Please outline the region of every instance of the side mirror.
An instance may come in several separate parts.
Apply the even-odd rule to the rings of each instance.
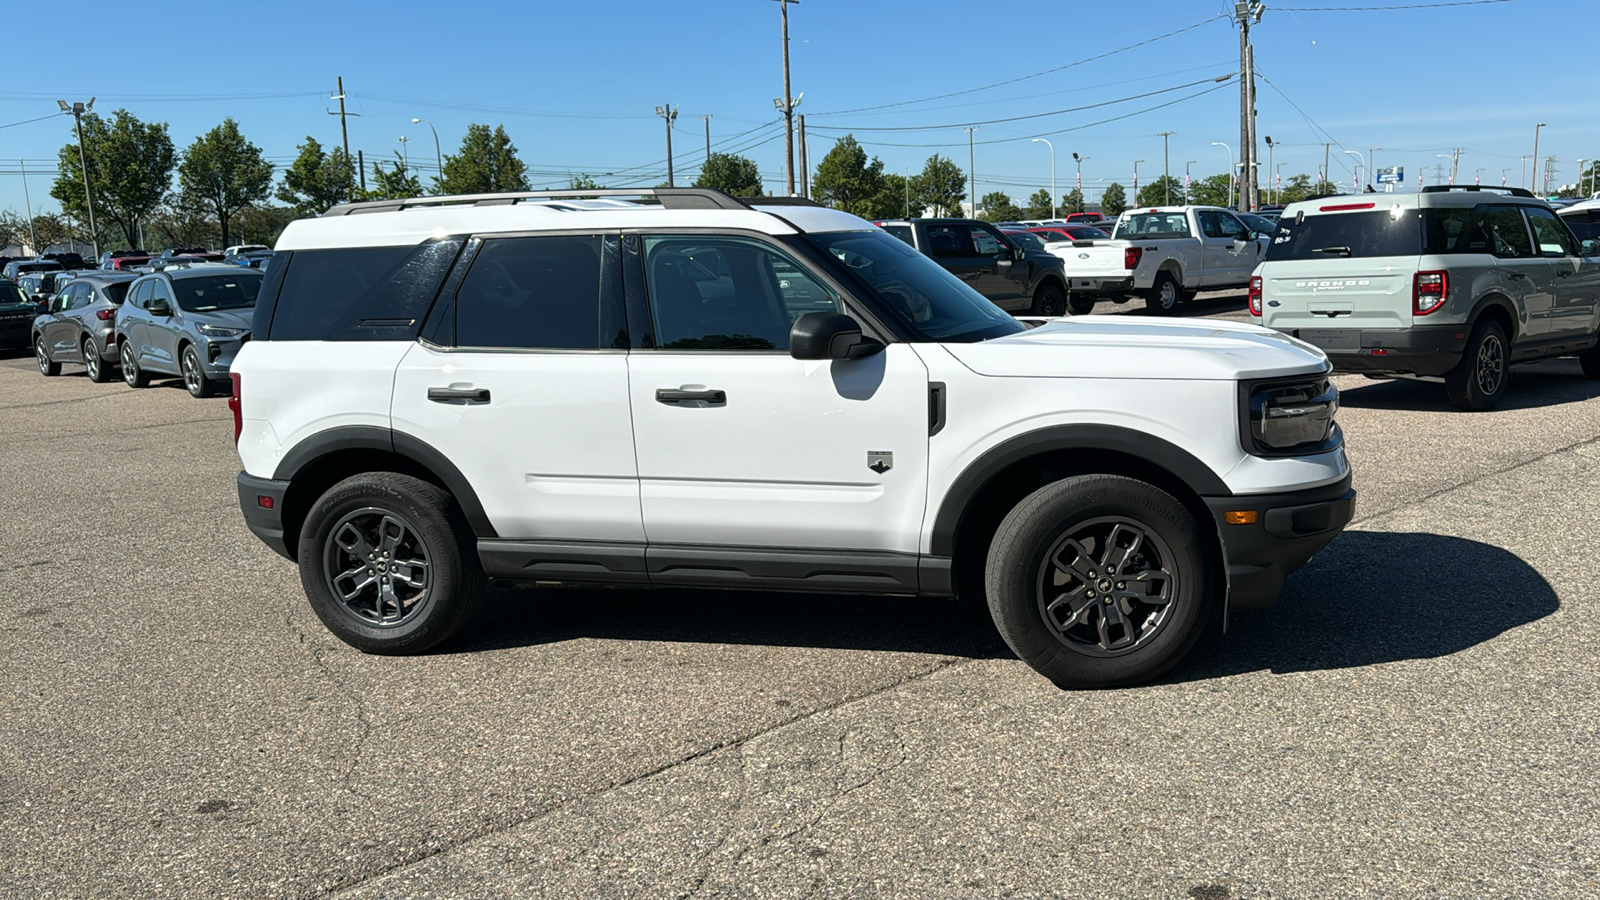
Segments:
[[[790,335],[790,354],[795,359],[853,359],[866,357],[882,351],[885,347],[880,341],[863,335],[859,323],[850,316],[831,312],[813,312],[801,316],[793,324]]]
[[[1025,247],[1015,247],[1012,252],[1013,259],[1017,261],[1022,261],[1026,259],[1027,252]]]
[[[163,300],[151,300],[145,308],[152,316],[163,317],[171,316],[171,309],[167,302]]]
[[[1582,241],[1580,246],[1582,255],[1586,257],[1600,256],[1600,240],[1594,239],[1587,239]]]

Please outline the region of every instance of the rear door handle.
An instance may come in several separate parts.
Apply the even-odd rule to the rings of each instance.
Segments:
[[[430,387],[427,392],[427,399],[434,402],[447,403],[455,401],[465,401],[469,403],[490,403],[491,393],[487,388],[452,388]]]
[[[1508,277],[1518,279],[1524,279],[1528,277],[1527,273],[1521,272],[1513,272],[1507,272]]]
[[[659,389],[655,393],[657,402],[668,404],[676,404],[695,401],[702,401],[715,404],[721,404],[726,403],[725,391],[719,390],[701,390]]]
[[[1572,276],[1574,274],[1572,271],[1563,269],[1557,271],[1557,276],[1563,278]]]

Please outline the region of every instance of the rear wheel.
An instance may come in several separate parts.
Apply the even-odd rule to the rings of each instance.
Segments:
[[[1474,327],[1459,364],[1444,377],[1449,401],[1459,409],[1470,411],[1483,411],[1493,408],[1503,398],[1509,378],[1509,348],[1504,331],[1498,323],[1485,318]]]
[[[314,612],[341,641],[368,653],[396,655],[422,653],[447,639],[469,620],[485,593],[486,579],[476,554],[475,538],[453,498],[437,486],[403,474],[382,472],[357,475],[336,484],[319,498],[308,514],[300,537],[298,558],[302,583]]]
[[[104,383],[110,380],[110,374],[92,338],[85,337],[81,349],[88,379],[96,383]]]
[[[149,375],[140,368],[131,344],[125,340],[120,347],[119,356],[123,380],[131,388],[142,388],[149,385]]]
[[[1181,289],[1175,278],[1167,273],[1159,273],[1151,288],[1145,295],[1146,308],[1150,314],[1164,316],[1173,314],[1181,296]]]
[[[41,374],[46,377],[59,376],[61,367],[59,363],[52,361],[42,336],[35,338],[34,347],[37,365]]]
[[[1078,316],[1091,314],[1096,304],[1096,298],[1086,295],[1070,294],[1068,298],[1068,308],[1072,315]]]
[[[1061,288],[1053,283],[1047,283],[1039,286],[1035,292],[1032,311],[1035,316],[1058,317],[1064,315],[1066,304]]]
[[[1150,484],[1127,477],[1098,474],[1070,477],[1043,487],[1024,500],[1004,518],[990,546],[985,585],[989,606],[999,632],[1018,657],[1063,688],[1105,687],[1147,681],[1170,669],[1192,648],[1202,632],[1211,599],[1204,540],[1193,517],[1178,499]]]

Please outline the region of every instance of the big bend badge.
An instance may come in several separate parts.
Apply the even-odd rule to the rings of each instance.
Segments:
[[[893,465],[893,453],[889,451],[867,451],[867,462],[868,468],[881,475],[890,470]]]

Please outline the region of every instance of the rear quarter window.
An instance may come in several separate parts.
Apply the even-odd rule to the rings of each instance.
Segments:
[[[1415,209],[1328,213],[1281,219],[1266,255],[1267,261],[1416,256],[1422,252],[1420,217]]]
[[[423,321],[465,240],[449,238],[411,246],[350,248],[294,251],[280,264],[275,263],[269,275],[268,292],[279,282],[271,307],[268,340],[364,341],[415,339]]]
[[[902,225],[887,225],[881,226],[886,232],[899,239],[908,245],[914,246],[914,239],[910,226]]]

